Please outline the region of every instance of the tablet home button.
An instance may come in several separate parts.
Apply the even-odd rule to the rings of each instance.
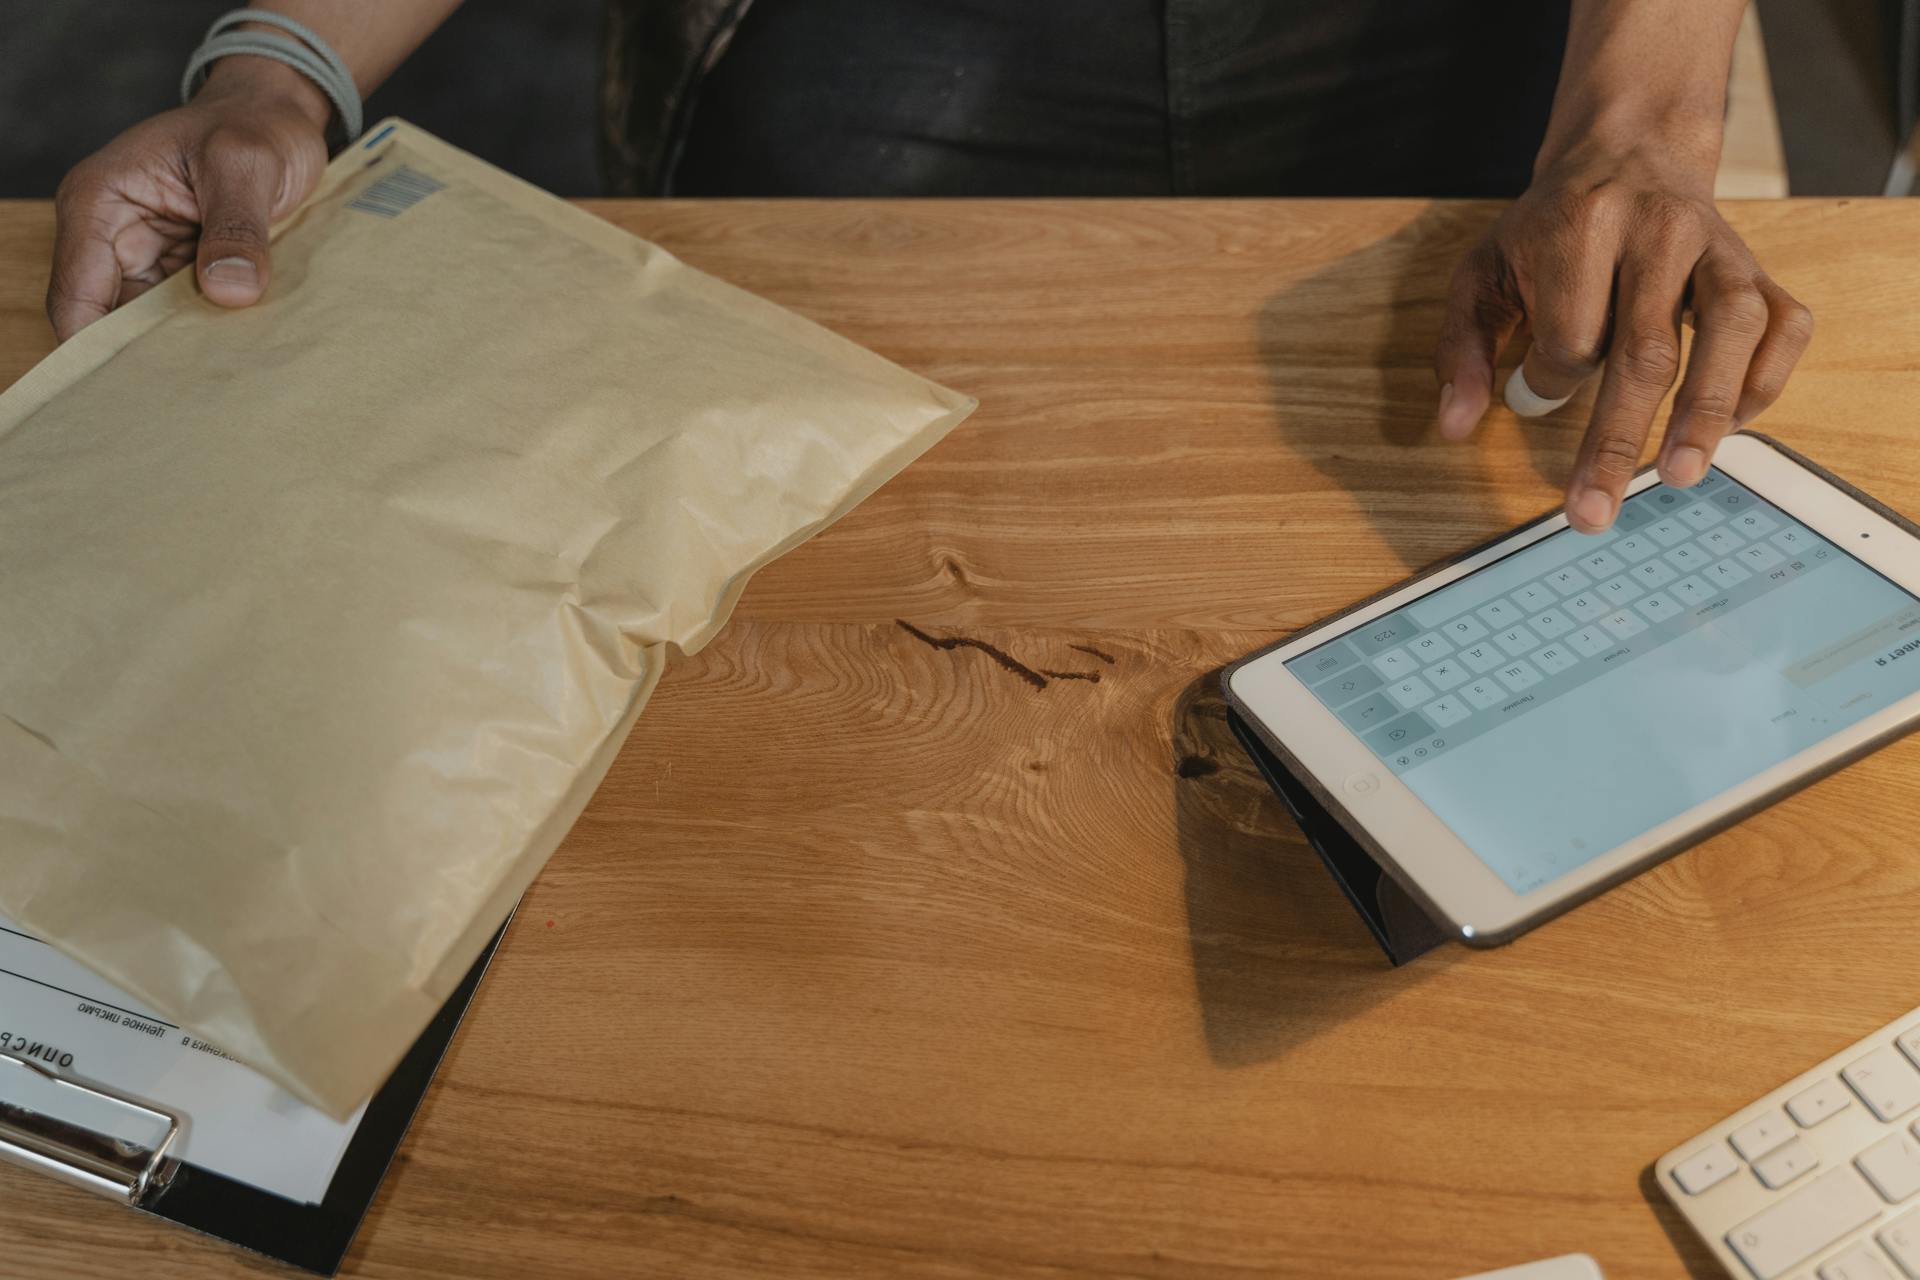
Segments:
[[[1346,779],[1345,786],[1349,792],[1358,795],[1364,795],[1377,791],[1379,784],[1378,774],[1363,771],[1352,774]]]

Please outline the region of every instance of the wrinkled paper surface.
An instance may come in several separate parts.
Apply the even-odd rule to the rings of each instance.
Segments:
[[[694,651],[720,628],[750,573],[844,513],[963,419],[974,404],[397,121],[335,160],[315,197],[277,232],[269,296],[246,312],[213,307],[184,272],[69,341],[0,398],[0,910],[182,1024],[337,1115],[371,1093],[439,1007],[590,798],[673,650]]]

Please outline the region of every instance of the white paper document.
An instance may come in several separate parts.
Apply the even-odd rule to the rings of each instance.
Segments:
[[[185,1126],[171,1153],[190,1164],[303,1204],[321,1202],[365,1107],[341,1123],[305,1105],[262,1076],[144,1008],[131,997],[0,917],[0,1050],[22,1055],[56,1072],[131,1095],[182,1115]]]

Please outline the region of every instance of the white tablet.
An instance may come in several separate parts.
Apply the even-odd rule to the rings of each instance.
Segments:
[[[1707,479],[1691,490],[1664,487],[1651,471],[1636,478],[1613,530],[1593,537],[1570,530],[1562,513],[1544,517],[1235,665],[1225,677],[1228,701],[1365,848],[1441,922],[1475,945],[1501,942],[1920,724],[1920,540],[1901,517],[1764,438],[1747,433],[1726,440]]]

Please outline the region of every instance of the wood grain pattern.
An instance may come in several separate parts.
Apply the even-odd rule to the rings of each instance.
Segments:
[[[1223,662],[1552,503],[1577,437],[1580,404],[1539,425],[1497,417],[1474,447],[1432,441],[1429,351],[1451,262],[1496,209],[1468,203],[595,203],[592,210],[982,400],[978,416],[827,534],[762,573],[720,639],[671,671],[594,803],[533,891],[348,1264],[353,1276],[1441,1277],[1582,1248],[1620,1277],[1714,1274],[1677,1221],[1656,1208],[1646,1168],[1658,1153],[1916,1002],[1920,741],[1896,745],[1499,952],[1445,951],[1392,971],[1226,736],[1210,675]],[[1800,200],[1730,207],[1762,258],[1820,317],[1815,349],[1766,426],[1900,506],[1920,510],[1912,405],[1920,400],[1920,281],[1887,251],[1920,242],[1920,205]],[[0,1170],[0,1272],[52,1276],[265,1274],[267,1265],[25,1175]],[[17,376],[50,346],[39,308],[51,228],[44,206],[0,206],[0,381]]]

